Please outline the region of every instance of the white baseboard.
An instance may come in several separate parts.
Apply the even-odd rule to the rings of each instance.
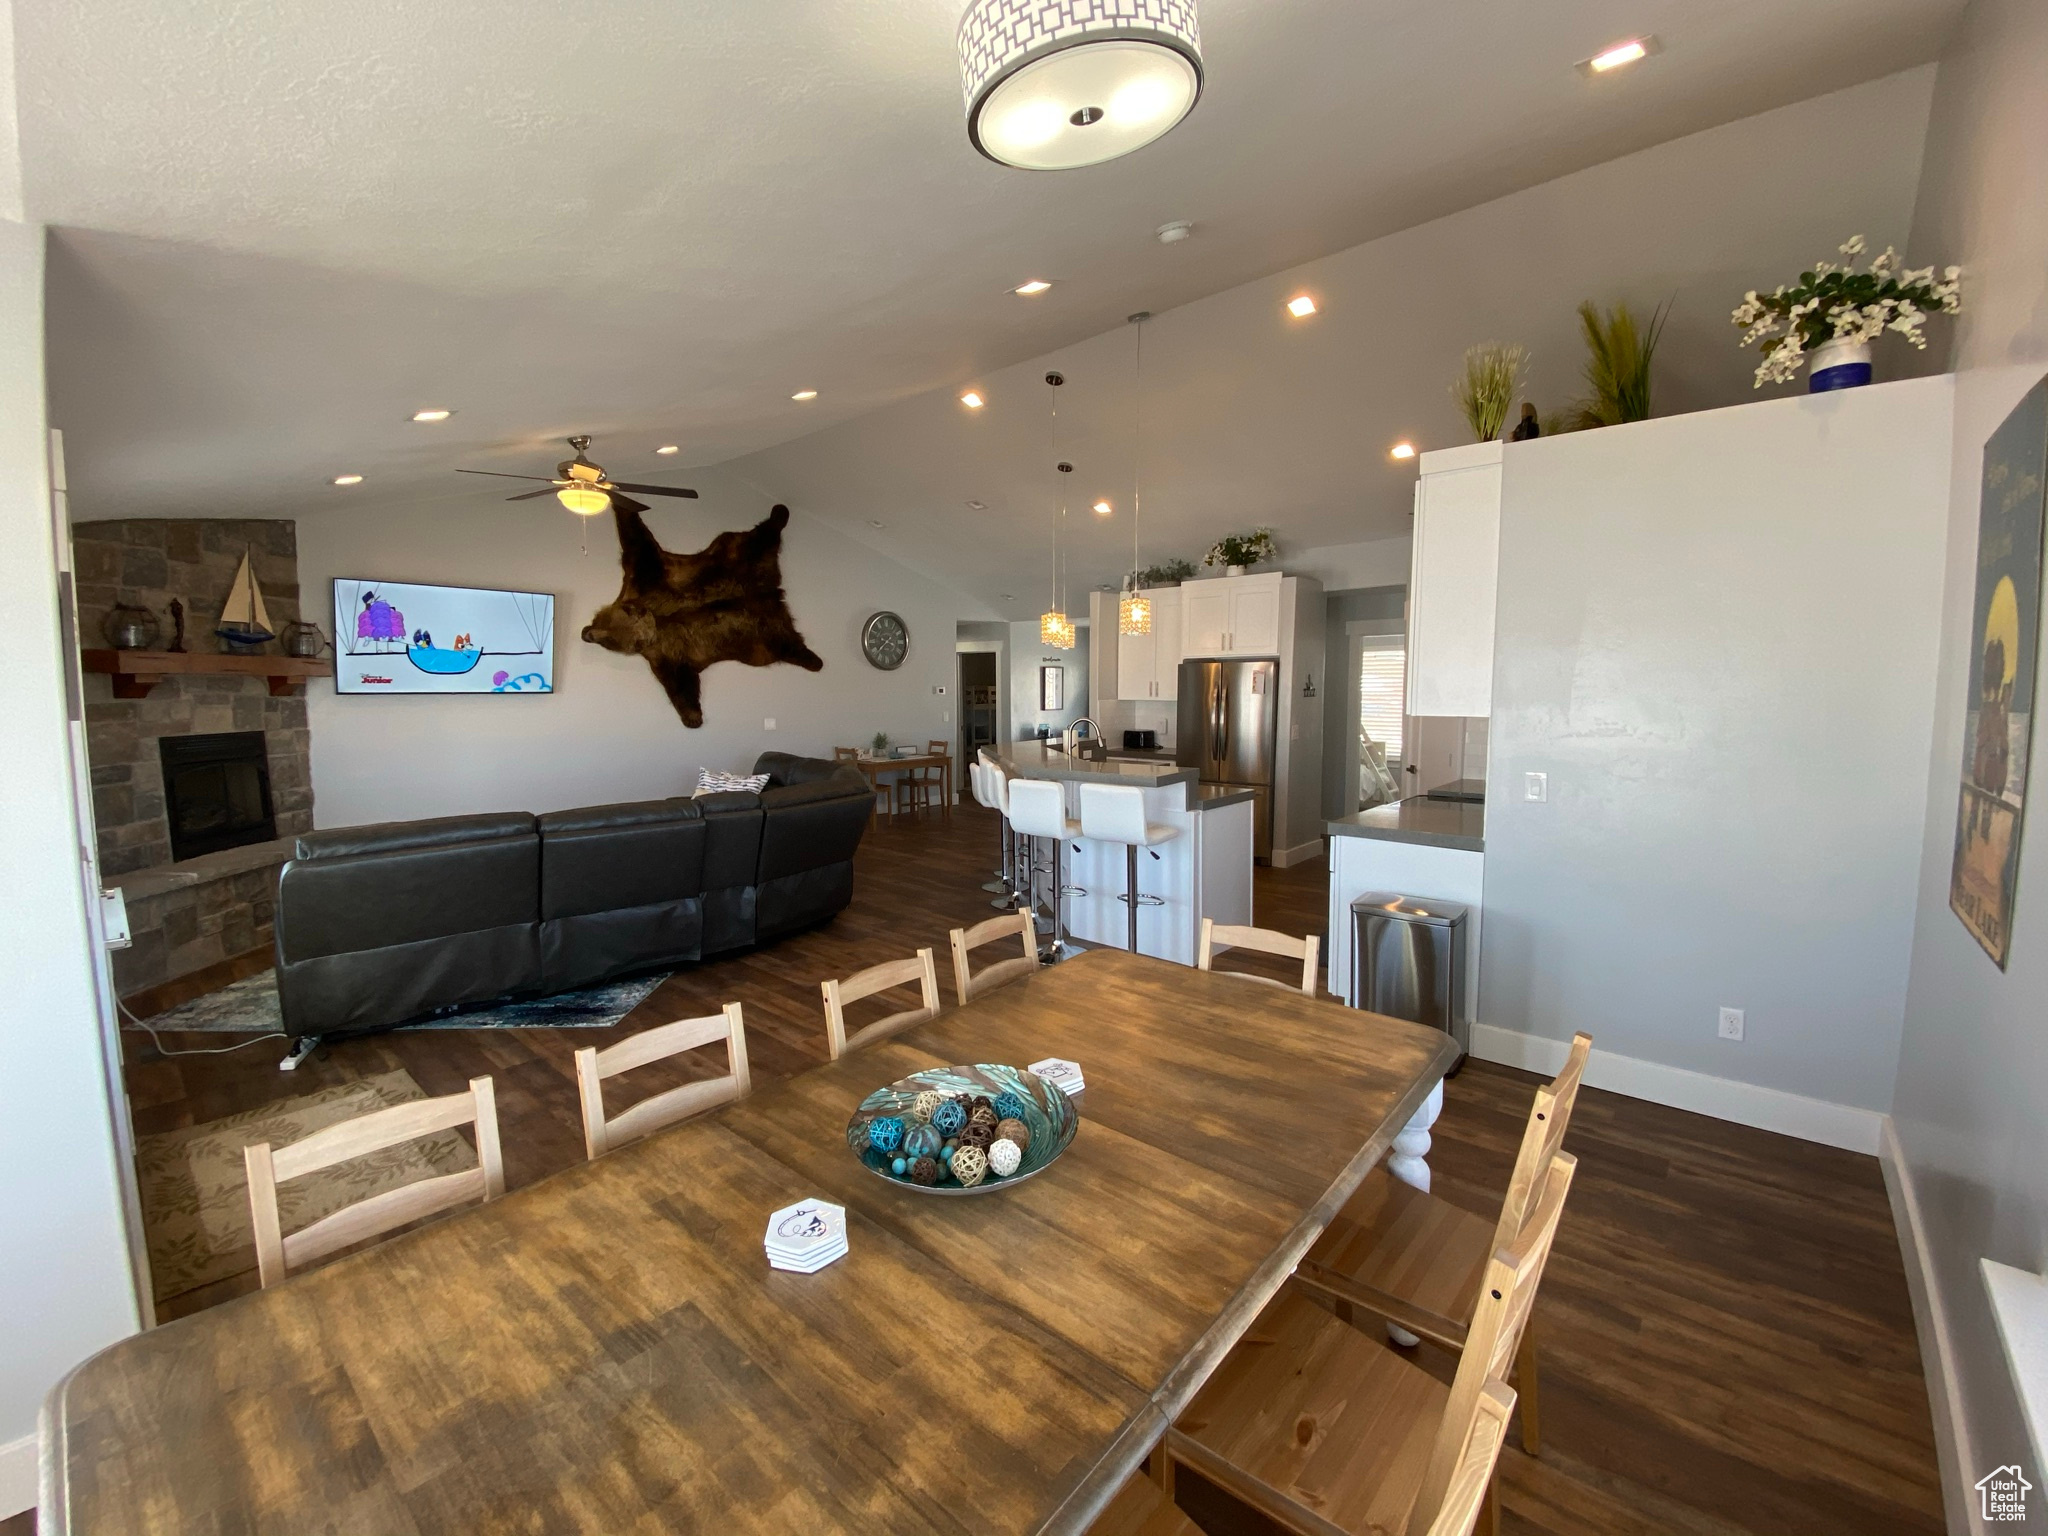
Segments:
[[[1955,1371],[1951,1335],[1932,1268],[1916,1188],[1890,1116],[1885,1118],[1878,1154],[1899,1238],[1927,1387],[1948,1528],[1952,1536],[1971,1536],[1983,1528],[1972,1494],[1977,1462],[1974,1443]]]
[[[1289,848],[1274,847],[1271,856],[1271,865],[1275,868],[1288,868],[1323,856],[1325,851],[1324,841],[1320,836],[1312,841]]]
[[[34,1433],[0,1445],[0,1519],[5,1519],[36,1507],[38,1500],[38,1438]]]
[[[1887,1117],[1880,1112],[1821,1100],[1604,1051],[1596,1047],[1588,1060],[1584,1081],[1591,1086],[1728,1121],[1862,1153],[1875,1155]],[[1562,1069],[1569,1043],[1474,1022],[1471,1028],[1471,1051],[1477,1058],[1548,1075]]]

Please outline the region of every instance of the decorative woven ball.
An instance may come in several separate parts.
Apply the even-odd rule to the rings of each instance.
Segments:
[[[910,1167],[909,1175],[913,1183],[922,1186],[935,1185],[942,1173],[941,1164],[933,1157],[925,1156],[917,1159]]]
[[[992,1106],[999,1120],[1021,1119],[1027,1113],[1027,1105],[1019,1096],[1011,1092],[1005,1091],[994,1099]]]
[[[930,1122],[934,1113],[943,1101],[941,1095],[935,1091],[927,1089],[917,1094],[906,1112],[906,1118],[916,1123],[922,1124]]]
[[[1031,1133],[1028,1127],[1020,1118],[1006,1118],[998,1123],[994,1129],[997,1140],[1008,1140],[1014,1142],[1021,1151],[1028,1149],[1031,1141]]]
[[[970,1111],[975,1107],[993,1109],[993,1101],[988,1095],[973,1095],[969,1106]]]
[[[984,1102],[979,1102],[968,1112],[967,1121],[969,1125],[981,1124],[993,1127],[999,1119],[992,1106]]]
[[[999,1139],[992,1143],[986,1154],[990,1168],[997,1176],[1008,1177],[1016,1172],[1022,1160],[1022,1151],[1015,1142],[1007,1139]]]
[[[904,1122],[899,1118],[890,1116],[872,1118],[868,1124],[868,1135],[871,1147],[884,1154],[893,1154],[902,1146],[905,1130]]]
[[[960,1139],[963,1149],[970,1147],[985,1150],[995,1139],[993,1126],[980,1123],[970,1123],[961,1132]]]
[[[957,1101],[944,1101],[932,1112],[931,1123],[945,1137],[956,1136],[966,1122],[967,1110]]]
[[[925,1157],[936,1157],[942,1144],[942,1139],[936,1129],[927,1124],[915,1125],[907,1131],[903,1140],[903,1151],[905,1156],[914,1159]]]
[[[951,1160],[950,1168],[953,1175],[963,1187],[974,1187],[984,1180],[988,1166],[988,1158],[982,1150],[970,1145],[962,1145]]]

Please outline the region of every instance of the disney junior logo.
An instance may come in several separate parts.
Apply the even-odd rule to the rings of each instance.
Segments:
[[[2018,1463],[1997,1468],[1976,1483],[1975,1487],[1980,1494],[1982,1519],[1987,1522],[2017,1522],[2026,1520],[2025,1497],[2033,1486],[2024,1478]]]

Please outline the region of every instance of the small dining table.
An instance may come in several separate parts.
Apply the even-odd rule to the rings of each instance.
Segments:
[[[1457,1049],[1444,1033],[1230,976],[1105,949],[1081,954],[878,1044],[479,1207],[108,1348],[53,1389],[43,1416],[42,1536],[200,1533],[794,1532],[1083,1533],[1437,1085]],[[865,1094],[924,1067],[985,1062],[1024,1065],[1052,1055],[1079,1062],[1086,1083],[1073,1144],[1038,1175],[985,1193],[939,1196],[876,1175],[851,1154],[844,1130]],[[770,1269],[761,1246],[770,1213],[812,1195],[846,1207],[849,1253],[811,1276]]]
[[[953,783],[952,758],[951,753],[921,753],[916,755],[895,757],[860,757],[850,763],[866,776],[877,796],[884,790],[882,775],[914,770],[941,769],[938,782],[942,815],[950,820],[950,810],[956,791]],[[889,799],[889,820],[893,823],[897,813],[894,794]],[[870,825],[874,824],[878,813],[871,803]]]

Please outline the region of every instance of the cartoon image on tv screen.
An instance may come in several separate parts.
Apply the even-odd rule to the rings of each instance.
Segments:
[[[344,693],[542,693],[553,691],[553,595],[357,579],[335,581],[336,691]]]

